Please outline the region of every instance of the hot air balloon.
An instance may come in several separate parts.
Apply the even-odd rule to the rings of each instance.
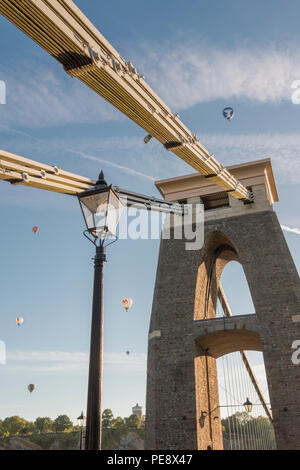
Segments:
[[[19,328],[20,324],[21,326],[24,320],[22,317],[18,317],[16,318],[16,322]]]
[[[29,392],[32,393],[35,388],[35,385],[33,384],[29,384],[27,388],[28,388]]]
[[[130,307],[131,309],[132,303],[133,305],[133,300],[130,298],[123,298],[121,302],[123,307],[124,307],[127,312]]]
[[[227,107],[223,109],[223,114],[224,118],[225,118],[230,121],[234,116],[234,112],[233,108],[229,107]]]
[[[37,233],[39,229],[37,226],[34,226],[32,229],[33,233]]]

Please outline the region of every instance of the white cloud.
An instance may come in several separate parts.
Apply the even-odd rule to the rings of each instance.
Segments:
[[[283,134],[277,133],[271,134],[233,134],[229,135],[223,134],[199,134],[199,140],[205,147],[210,149],[218,161],[221,161],[224,165],[228,165],[267,158],[271,158],[272,165],[275,173],[276,182],[281,184],[284,183],[300,183],[300,136],[297,134]]]
[[[300,79],[300,54],[293,45],[279,46],[273,44],[258,48],[244,46],[233,49],[217,48],[202,42],[173,43],[161,44],[157,47],[147,44],[140,46],[136,52],[136,65],[146,73],[146,79],[157,94],[176,110],[189,108],[199,103],[220,99],[226,100],[232,98],[256,100],[261,103],[290,100],[294,91],[291,87],[294,81]],[[91,123],[127,119],[102,98],[77,79],[72,79],[59,69],[56,64],[42,67],[34,61],[20,64],[16,66],[0,70],[1,79],[5,82],[7,93],[6,105],[1,108],[0,122],[29,127],[47,127],[70,123]]]
[[[281,225],[281,228],[285,231],[294,233],[300,235],[300,230],[299,228],[295,228],[289,227],[285,225]]]
[[[6,83],[6,105],[1,107],[0,124],[6,125],[23,126],[27,128],[57,126],[70,123],[97,123],[109,121],[119,121],[123,115],[86,86],[77,80],[63,75],[57,67],[52,70],[50,67],[41,67],[35,63],[24,63],[14,69],[0,70],[0,75]]]
[[[7,372],[11,373],[28,371],[35,372],[56,373],[61,372],[65,373],[70,372],[87,372],[88,366],[89,354],[82,352],[52,351],[33,350],[13,350],[7,352],[7,365],[1,368],[3,373]],[[104,354],[103,362],[104,370],[108,372],[111,370],[120,372],[129,371],[137,372],[146,370],[146,354],[142,353],[132,353],[128,355],[125,353],[119,353],[109,352]]]
[[[286,99],[291,100],[292,90],[291,85],[294,80],[300,79],[300,54],[293,46],[279,46],[271,44],[264,47],[240,47],[233,49],[213,47],[202,42],[182,43],[173,42],[166,45],[161,44],[156,49],[152,46],[144,45],[143,54],[138,54],[136,60],[138,67],[146,73],[146,77],[153,88],[170,106],[175,106],[176,110],[188,108],[202,102],[207,102],[218,99],[228,99],[233,98],[254,100],[262,103],[271,102],[279,102]]]
[[[72,362],[77,362],[84,363],[88,361],[88,353],[76,352],[53,351],[33,350],[13,350],[7,352],[7,361],[30,362],[61,362],[65,363]]]

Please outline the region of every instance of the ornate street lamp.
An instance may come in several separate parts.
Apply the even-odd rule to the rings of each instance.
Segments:
[[[121,213],[124,208],[124,205],[110,184],[109,187],[104,178],[102,170],[95,187],[82,192],[78,194],[78,197],[80,204],[87,228],[86,233],[90,234],[95,240],[99,240],[103,242],[108,236],[114,237]]]
[[[115,233],[124,206],[132,206],[161,212],[183,214],[183,209],[181,205],[135,193],[107,184],[102,170],[94,187],[77,194],[87,229],[83,233],[96,246],[96,254],[94,258],[94,278],[91,334],[89,368],[88,396],[85,441],[85,450],[101,450],[102,418],[101,408],[102,402],[102,374],[103,352],[103,290],[104,262],[106,262],[106,255],[105,248],[117,240]]]
[[[102,419],[101,415],[102,395],[103,334],[103,290],[104,262],[106,262],[105,242],[109,236],[115,239],[107,243],[106,246],[116,241],[115,233],[122,210],[124,206],[111,186],[108,186],[101,170],[96,186],[78,194],[79,201],[85,221],[87,229],[83,234],[96,246],[96,254],[94,258],[94,282],[90,350],[88,395],[85,446],[85,450],[101,450]]]
[[[252,402],[250,401],[248,397],[247,398],[245,403],[243,403],[243,405],[245,408],[247,413],[251,413],[253,406]]]
[[[83,432],[85,424],[85,421],[86,419],[82,411],[80,416],[77,418],[79,429],[80,427],[80,450],[82,450],[83,446]]]

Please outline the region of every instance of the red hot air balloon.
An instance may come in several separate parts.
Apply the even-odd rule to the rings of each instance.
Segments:
[[[34,226],[32,229],[33,233],[37,233],[39,229],[37,226]]]
[[[122,305],[127,312],[130,307],[131,309],[132,303],[133,305],[133,300],[130,298],[123,298],[121,302]]]

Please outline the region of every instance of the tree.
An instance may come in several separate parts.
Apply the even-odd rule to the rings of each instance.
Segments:
[[[24,419],[18,416],[11,416],[13,417],[8,417],[3,420],[2,425],[3,430],[6,435],[16,435],[22,433],[22,431],[26,426],[28,422]]]
[[[235,446],[238,441],[240,436],[242,436],[242,444],[245,450],[253,448],[254,445],[256,449],[265,449],[266,444],[270,447],[275,448],[276,446],[274,431],[272,424],[268,418],[262,416],[254,417],[245,412],[236,412],[236,413],[221,420],[223,436],[226,440],[232,440]],[[259,432],[256,431],[258,428]]]
[[[124,419],[121,417],[119,416],[114,419],[113,418],[112,424],[112,428],[117,429],[119,429],[123,427],[124,425]]]
[[[26,421],[26,423],[24,427],[22,429],[20,433],[21,434],[33,434],[36,430],[35,423],[30,421]]]
[[[3,422],[4,421],[0,420],[0,435],[1,437],[5,435],[4,429],[3,426]]]
[[[49,432],[53,431],[54,427],[54,422],[48,417],[39,417],[35,420],[35,424],[36,430],[42,433]]]
[[[102,427],[105,429],[111,428],[114,418],[113,414],[111,410],[112,409],[105,409],[102,414]]]
[[[69,417],[66,415],[59,415],[54,421],[55,432],[68,431],[73,429],[73,424]]]
[[[131,429],[136,429],[140,427],[141,425],[141,421],[139,417],[135,414],[131,414],[128,418],[125,418],[125,422],[126,428]]]

